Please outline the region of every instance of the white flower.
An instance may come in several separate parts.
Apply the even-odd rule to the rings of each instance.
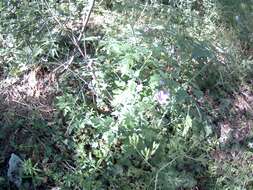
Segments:
[[[136,88],[136,89],[138,93],[142,91],[143,87],[142,83],[141,83],[137,85]]]
[[[238,15],[236,15],[235,18],[237,22],[240,22],[240,16]]]
[[[166,104],[167,104],[168,100],[170,96],[170,95],[169,91],[163,90],[158,91],[155,95],[155,98],[161,105]]]

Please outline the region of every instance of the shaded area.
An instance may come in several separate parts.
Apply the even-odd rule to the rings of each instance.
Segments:
[[[243,52],[244,51],[246,56],[248,56],[252,58],[253,54],[253,31],[253,1],[251,0],[242,0],[244,1],[238,0],[218,0],[217,3],[219,9],[220,7],[220,12],[222,20],[225,24],[227,24],[228,28],[234,30],[235,34],[237,34],[240,43],[239,45]]]
[[[6,174],[8,166],[8,160],[11,154],[15,153],[20,156],[23,160],[31,160],[33,164],[38,163],[35,169],[33,165],[30,166],[31,173],[24,177],[24,188],[29,189],[34,189],[33,180],[39,180],[41,184],[45,184],[50,186],[50,182],[46,180],[46,176],[40,176],[40,170],[46,168],[46,165],[50,165],[50,163],[55,163],[54,155],[61,154],[57,146],[56,135],[57,130],[53,125],[55,119],[53,103],[56,90],[53,90],[56,83],[49,77],[49,73],[44,70],[46,69],[40,67],[28,72],[18,79],[14,79],[2,80],[0,94],[1,99],[0,104],[0,126],[1,138],[0,136],[1,152],[0,159],[1,167],[1,178],[5,178],[5,180],[1,181],[1,187],[8,190],[8,185],[6,177]],[[33,172],[38,172],[38,179],[36,179]],[[39,186],[35,189],[45,189],[47,187]],[[42,160],[46,158],[49,160]]]

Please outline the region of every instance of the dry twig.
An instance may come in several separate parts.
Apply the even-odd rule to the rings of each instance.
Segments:
[[[72,63],[74,59],[76,52],[79,51],[85,60],[86,58],[87,60],[86,49],[85,44],[84,47],[84,53],[81,49],[79,45],[80,42],[84,34],[84,32],[87,26],[92,10],[95,4],[95,0],[91,0],[89,1],[89,5],[88,7],[86,16],[83,15],[82,29],[81,30],[79,35],[77,39],[76,38],[72,32],[72,41],[76,47],[72,53],[72,54],[67,62],[54,70],[54,72],[57,72],[63,65],[63,70],[58,73],[58,77],[64,73]]]

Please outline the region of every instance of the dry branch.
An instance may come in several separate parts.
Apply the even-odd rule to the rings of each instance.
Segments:
[[[64,73],[69,67],[72,63],[76,54],[78,50],[84,58],[85,59],[87,59],[86,54],[87,53],[83,53],[79,45],[80,42],[83,36],[89,20],[90,18],[91,13],[93,8],[95,4],[95,0],[90,0],[88,4],[89,4],[88,7],[86,14],[86,16],[83,15],[83,19],[82,26],[80,33],[77,39],[76,38],[73,33],[72,36],[72,40],[76,48],[73,50],[72,54],[68,60],[68,61],[63,64],[55,69],[53,72],[57,73],[57,75],[58,77]],[[63,67],[64,68],[60,71],[58,71],[58,70]],[[83,51],[86,52],[86,49]],[[86,48],[85,46],[84,48]]]

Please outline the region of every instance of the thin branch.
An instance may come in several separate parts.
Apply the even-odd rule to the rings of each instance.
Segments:
[[[169,162],[160,168],[157,172],[155,178],[155,188],[153,189],[157,190],[158,177],[160,172],[169,166],[175,161],[177,161],[175,160],[179,158],[177,157],[176,157]]]
[[[77,39],[76,39],[74,35],[72,33],[72,41],[74,44],[76,48],[74,50],[71,56],[67,62],[59,67],[54,70],[55,73],[59,68],[61,68],[62,66],[64,67],[63,70],[57,75],[59,76],[65,72],[72,63],[74,59],[76,53],[78,50],[85,59],[87,58],[86,54],[83,53],[79,45],[81,39],[84,34],[84,32],[87,26],[88,22],[89,21],[92,10],[95,4],[95,0],[91,0],[90,2],[89,0],[89,5],[86,17],[84,15],[83,18],[82,28],[79,35]],[[86,50],[85,51],[86,53]]]
[[[86,15],[85,20],[83,16],[83,22],[81,31],[78,38],[78,42],[80,42],[81,39],[85,29],[87,26],[91,13],[93,8],[95,4],[95,0],[91,0],[90,2],[89,0],[90,7],[89,5],[87,16]]]

